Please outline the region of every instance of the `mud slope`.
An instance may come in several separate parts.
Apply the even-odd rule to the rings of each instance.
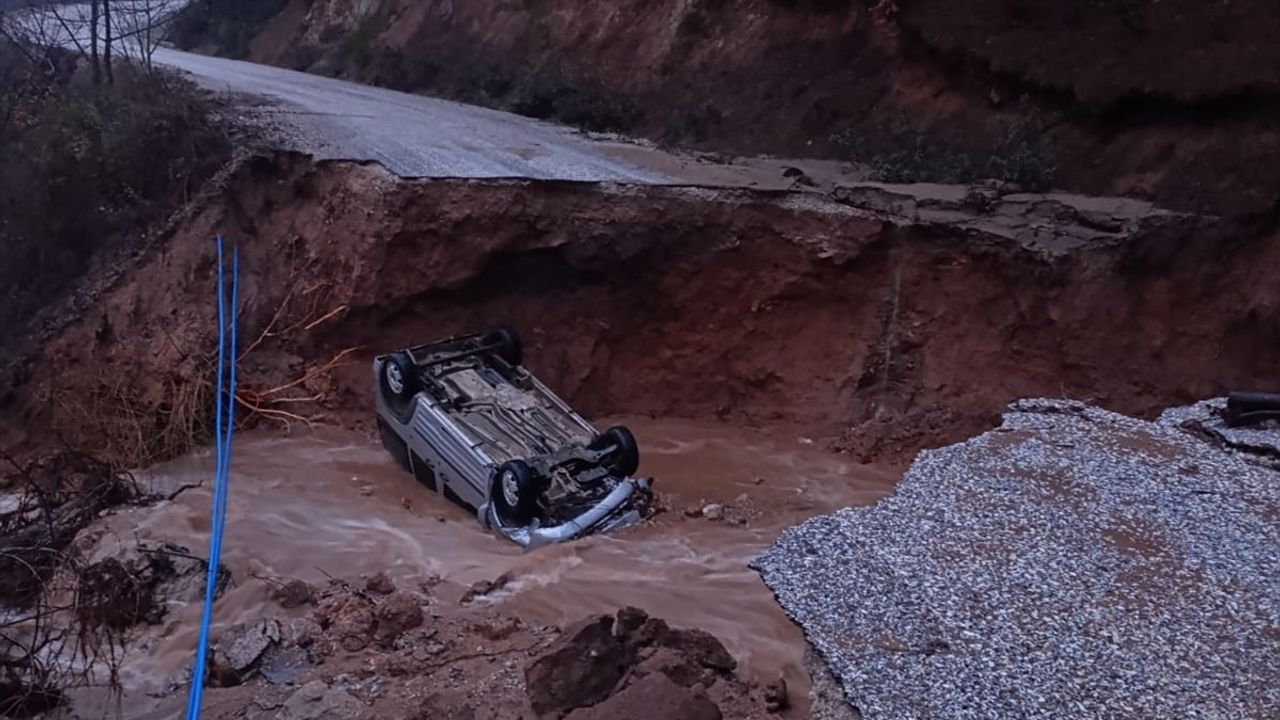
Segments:
[[[847,132],[860,159],[886,161],[894,171],[927,178],[950,171],[958,152],[982,162],[994,154],[997,167],[1047,175],[1036,154],[1056,162],[1055,186],[1099,194],[1129,194],[1156,199],[1162,205],[1218,212],[1260,212],[1272,207],[1280,180],[1279,94],[1280,51],[1272,40],[1280,6],[1258,0],[1211,4],[1196,0],[1072,3],[1054,1],[882,0],[620,0],[606,3],[409,0],[291,0],[261,31],[249,48],[252,59],[491,104],[601,130],[619,130],[717,150],[842,157],[851,151],[833,139]],[[908,151],[924,142],[931,149],[921,157]]]
[[[240,244],[245,275],[241,284],[242,418],[287,421],[288,415],[368,422],[370,404],[368,363],[373,352],[501,322],[521,329],[531,367],[588,413],[646,413],[787,427],[836,441],[862,455],[884,457],[962,437],[991,422],[1007,400],[1035,394],[1085,397],[1117,410],[1146,413],[1168,404],[1271,378],[1280,348],[1275,296],[1265,279],[1278,251],[1273,238],[1247,239],[1207,220],[1165,213],[1135,202],[984,194],[934,187],[863,187],[836,201],[814,195],[538,182],[397,181],[380,168],[281,156],[250,163],[170,241],[106,294],[101,304],[31,361],[25,394],[9,408],[33,434],[50,430],[147,461],[176,452],[202,431],[213,340],[213,234],[221,232]],[[322,372],[324,364],[350,348],[335,372]]]

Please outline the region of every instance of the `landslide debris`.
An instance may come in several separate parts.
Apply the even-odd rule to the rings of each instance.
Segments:
[[[231,628],[216,638],[210,675],[210,717],[287,718],[517,718],[646,718],[657,708],[672,720],[709,720],[725,717],[759,720],[778,704],[777,689],[767,690],[745,684],[734,675],[736,663],[716,638],[702,631],[674,628],[636,608],[625,608],[616,615],[591,617],[565,629],[541,626],[491,611],[441,612],[438,598],[397,588],[385,594],[368,592],[357,583],[338,580],[315,592],[316,602],[309,617],[267,618]]]

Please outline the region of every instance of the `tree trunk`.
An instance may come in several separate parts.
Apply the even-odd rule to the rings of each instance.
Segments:
[[[101,85],[101,69],[98,45],[99,41],[100,0],[91,0],[90,36],[92,75],[94,85]]]
[[[112,61],[112,55],[113,35],[111,11],[111,0],[102,0],[105,33],[104,58],[105,73],[108,84],[114,84],[114,79]]]

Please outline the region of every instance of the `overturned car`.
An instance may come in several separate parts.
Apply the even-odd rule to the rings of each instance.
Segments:
[[[653,498],[649,479],[634,477],[640,461],[633,433],[621,426],[600,433],[522,366],[522,345],[513,331],[504,330],[461,336],[381,355],[374,360],[376,411],[381,440],[396,461],[428,487],[476,511],[482,523],[522,546],[533,547],[626,527],[647,516]]]

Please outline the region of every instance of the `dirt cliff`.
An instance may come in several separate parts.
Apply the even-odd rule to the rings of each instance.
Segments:
[[[926,186],[853,188],[836,199],[809,194],[540,182],[398,181],[378,167],[311,161],[287,155],[248,164],[85,316],[28,363],[30,380],[8,410],[19,426],[118,452],[136,462],[165,457],[203,436],[211,375],[213,234],[224,233],[242,249],[240,418],[296,424],[303,418],[369,422],[369,361],[376,352],[459,331],[507,322],[524,332],[532,369],[584,411],[724,419],[806,430],[866,457],[898,456],[984,428],[1011,398],[1036,394],[1087,397],[1119,410],[1143,412],[1266,378],[1275,366],[1280,328],[1266,277],[1276,251],[1273,237],[1212,219],[1168,213],[1134,201],[1026,195]]]
[[[942,2],[938,0],[621,0],[588,4],[558,0],[523,3],[384,0],[291,0],[258,31],[247,50],[251,58],[411,90],[442,94],[602,130],[618,130],[721,151],[857,158],[890,179],[959,180],[982,174],[1100,194],[1125,194],[1157,200],[1167,206],[1233,214],[1271,210],[1280,181],[1280,148],[1275,129],[1280,54],[1269,33],[1280,19],[1276,5],[1253,0],[1213,4],[1184,0],[1065,3],[1040,0]]]

